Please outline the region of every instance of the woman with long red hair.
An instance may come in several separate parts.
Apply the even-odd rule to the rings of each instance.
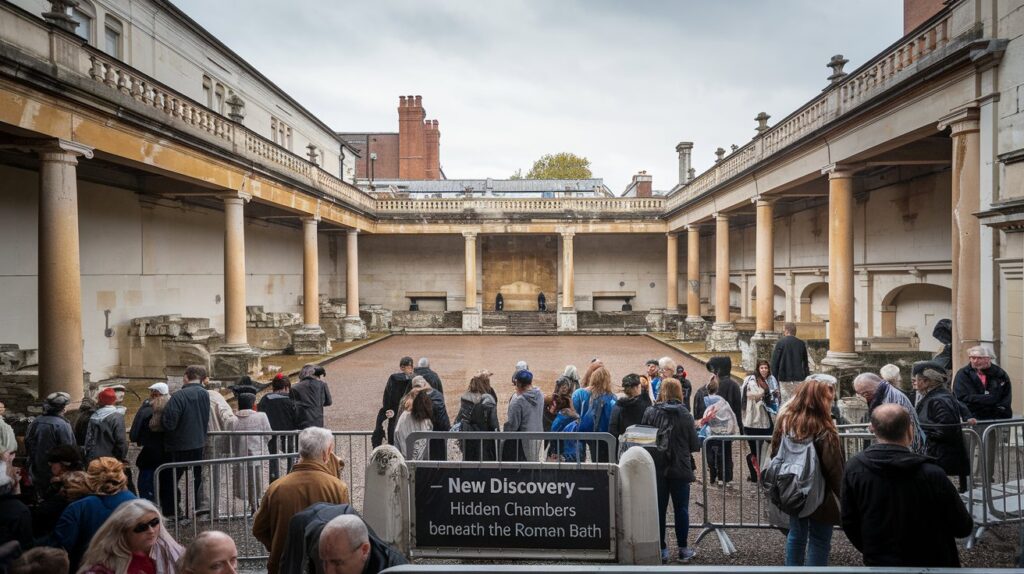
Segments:
[[[839,498],[845,461],[836,427],[831,417],[831,407],[835,392],[834,386],[815,379],[808,379],[800,385],[791,401],[785,405],[778,417],[772,440],[772,457],[776,455],[784,436],[793,441],[805,443],[812,441],[825,480],[826,492],[822,503],[805,518],[790,516],[789,532],[786,547],[786,566],[827,566],[833,530],[833,526],[840,524]]]

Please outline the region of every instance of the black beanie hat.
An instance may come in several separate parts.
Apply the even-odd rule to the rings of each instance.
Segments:
[[[712,373],[716,374],[719,378],[730,376],[732,364],[731,362],[731,358],[727,356],[716,356],[709,359],[706,365],[708,370]]]

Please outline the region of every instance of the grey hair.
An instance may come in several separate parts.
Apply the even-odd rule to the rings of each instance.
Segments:
[[[221,531],[211,530],[200,532],[187,547],[178,564],[180,571],[191,570],[195,567],[197,561],[207,550],[213,541],[218,538],[225,538],[229,540],[234,544],[234,539],[227,534]]]
[[[316,365],[312,364],[308,364],[303,366],[300,372],[299,377],[300,379],[313,378],[315,375]]]
[[[523,360],[521,360],[516,363],[515,368],[515,372],[523,371],[525,370],[529,370],[529,368],[527,362]]]
[[[563,372],[563,377],[565,377],[577,381],[579,380],[579,376],[577,367],[573,365],[567,365]]]
[[[858,375],[853,382],[854,387],[860,385],[864,385],[870,388],[877,388],[884,380],[876,374],[870,372],[866,372]]]
[[[322,457],[324,452],[330,451],[333,447],[333,436],[329,430],[319,427],[308,427],[300,432],[298,439],[298,449],[300,458],[307,459],[318,459]]]
[[[8,473],[8,466],[6,462],[0,461],[0,495],[7,495],[14,491],[14,482],[12,478]]]
[[[804,380],[813,380],[821,382],[829,385],[833,387],[837,386],[838,382],[837,378],[831,375],[821,373],[817,373],[809,376]]]
[[[984,346],[979,346],[970,347],[967,351],[967,355],[971,357],[971,355],[988,357],[994,361],[995,357],[994,353],[988,348]]]
[[[893,364],[887,364],[880,368],[879,374],[884,381],[898,385],[902,384],[902,379],[899,367]]]
[[[412,378],[411,385],[412,388],[432,388],[428,381],[422,376],[418,375]]]
[[[417,366],[419,368],[429,368],[429,359],[425,357],[418,359]]]
[[[660,370],[670,369],[675,372],[677,366],[676,362],[671,358],[666,356],[658,359],[658,366]]]
[[[332,519],[323,527],[319,541],[322,547],[333,537],[337,534],[342,534],[349,545],[349,549],[354,549],[364,544],[369,542],[368,530],[363,520],[358,516],[354,514],[343,514]]]

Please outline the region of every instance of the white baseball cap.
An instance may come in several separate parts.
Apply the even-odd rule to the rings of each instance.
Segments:
[[[158,382],[148,387],[148,389],[152,391],[156,391],[162,395],[169,395],[169,388],[167,384],[163,382]]]

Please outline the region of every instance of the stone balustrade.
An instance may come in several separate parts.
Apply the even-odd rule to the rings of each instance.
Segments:
[[[378,199],[376,203],[376,212],[383,217],[392,214],[398,215],[415,214],[461,214],[467,212],[483,214],[536,213],[583,213],[660,215],[664,211],[665,199],[660,197],[652,198],[610,198],[598,197],[592,198],[566,197],[564,198],[453,198],[431,199]]]
[[[918,71],[920,66],[927,64],[944,54],[953,40],[952,26],[958,11],[973,9],[973,3],[967,1],[902,40],[852,73],[835,82],[820,95],[753,139],[670,195],[667,201],[667,209],[671,211],[733,178],[863,105],[877,96],[895,87]]]

